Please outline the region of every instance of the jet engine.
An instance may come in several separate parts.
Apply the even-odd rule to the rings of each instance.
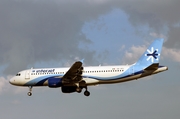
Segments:
[[[57,88],[62,86],[62,79],[61,78],[57,78],[51,77],[52,78],[48,78],[48,86],[51,88]]]
[[[71,93],[76,92],[77,86],[62,86],[61,89],[63,93]]]

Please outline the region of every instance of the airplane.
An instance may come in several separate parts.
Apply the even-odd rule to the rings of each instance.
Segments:
[[[62,93],[72,93],[74,92],[81,93],[84,87],[85,90],[84,93],[85,96],[89,96],[90,94],[87,87],[89,86],[93,86],[101,84],[109,84],[120,83],[139,79],[140,78],[148,76],[162,72],[168,70],[168,67],[159,65],[159,61],[162,47],[164,39],[160,38],[155,40],[154,41],[148,48],[140,58],[137,62],[131,65],[126,65],[104,66],[95,66],[83,67],[83,61],[76,61],[70,68],[64,67],[66,68],[43,68],[35,69],[33,68],[21,71],[9,80],[9,83],[13,85],[29,87],[29,92],[26,94],[31,97],[32,93],[32,88],[38,86],[47,86],[50,88],[61,88]]]

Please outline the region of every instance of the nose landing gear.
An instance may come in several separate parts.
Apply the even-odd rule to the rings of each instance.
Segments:
[[[33,95],[32,94],[32,86],[29,86],[29,92],[26,94],[29,96]]]

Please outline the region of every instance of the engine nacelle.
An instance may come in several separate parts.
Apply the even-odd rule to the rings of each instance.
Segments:
[[[62,86],[62,79],[61,78],[57,78],[51,77],[52,78],[48,78],[48,86],[51,88],[57,88]]]
[[[76,90],[77,86],[62,86],[61,89],[63,93],[71,93],[76,92]]]

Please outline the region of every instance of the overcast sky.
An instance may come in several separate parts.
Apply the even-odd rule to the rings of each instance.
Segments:
[[[180,31],[180,0],[174,0],[111,0],[74,0],[70,1],[54,0],[0,0],[0,75],[0,114],[2,119],[31,119],[36,118],[41,119],[58,118],[69,119],[79,119],[83,118],[90,119],[94,118],[113,119],[121,118],[126,119],[179,119],[180,115],[179,111],[180,109],[180,81],[179,77],[180,65],[180,41],[179,37]],[[92,96],[86,97],[82,94],[72,93],[74,94],[63,94],[59,88],[55,89],[50,89],[46,87],[33,88],[33,95],[30,97],[27,96],[28,88],[19,88],[9,84],[8,80],[19,71],[32,67],[36,68],[45,67],[56,67],[71,66],[75,61],[84,59],[84,66],[95,65],[111,65],[130,64],[135,62],[153,40],[160,37],[165,39],[165,41],[161,57],[160,63],[169,67],[168,71],[149,77],[138,80],[120,84],[108,85],[102,85],[89,88]]]

